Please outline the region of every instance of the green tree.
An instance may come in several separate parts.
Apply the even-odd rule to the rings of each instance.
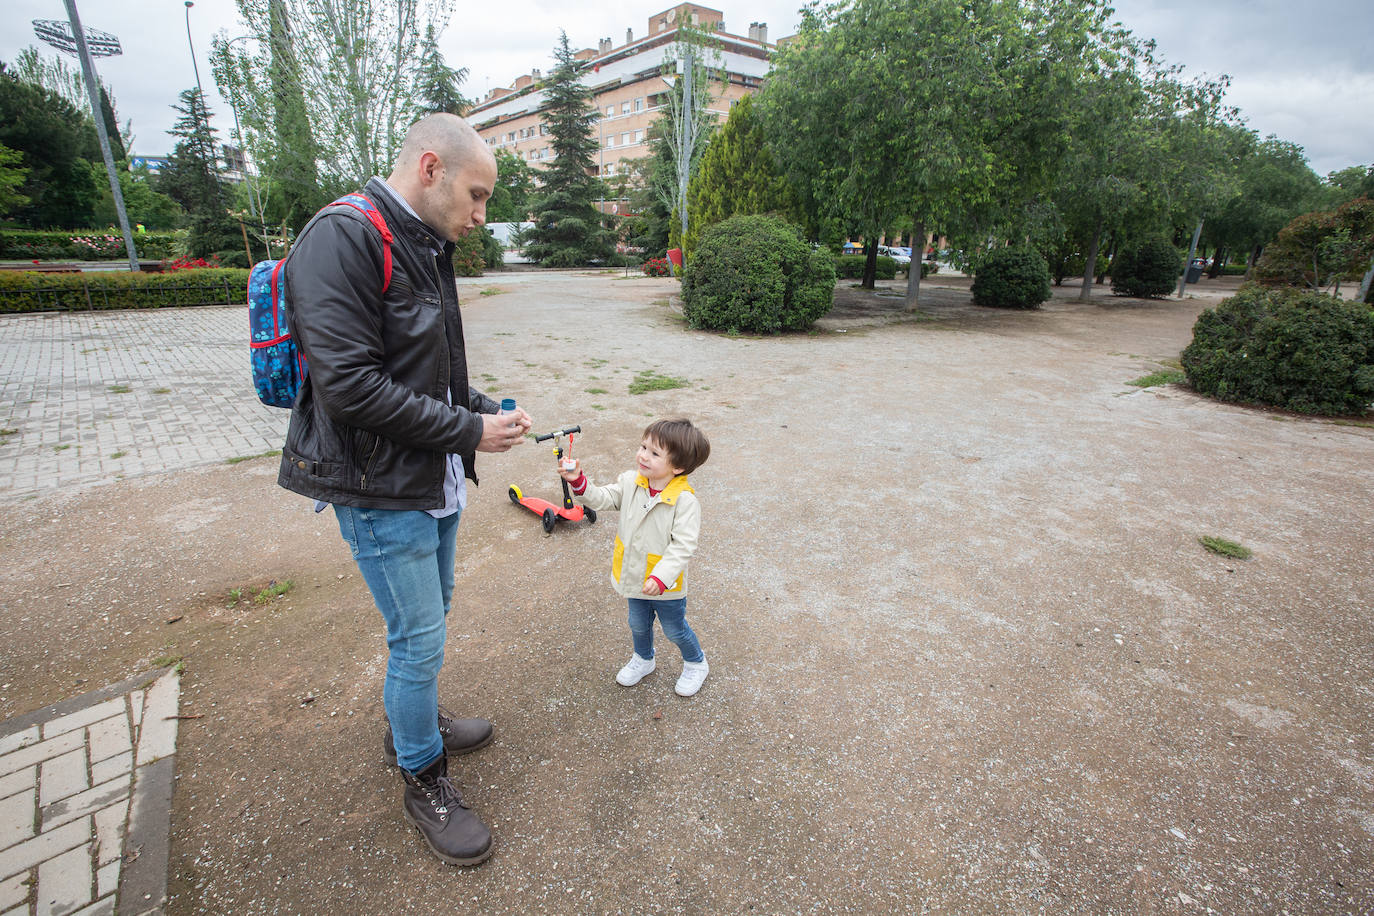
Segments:
[[[414,101],[422,94],[419,87],[426,34],[442,35],[454,0],[397,0],[379,5],[368,0],[235,0],[249,33],[259,40],[256,53],[218,41],[212,58],[221,91],[234,95],[245,127],[247,144],[257,162],[271,162],[286,151],[276,148],[275,120],[291,106],[283,106],[283,80],[290,82],[289,93],[310,100],[304,111],[317,152],[315,159],[326,194],[359,186],[375,174],[385,174],[394,162],[412,118]],[[286,65],[288,43],[292,60],[306,62],[306,66]]]
[[[29,202],[29,198],[20,192],[20,188],[25,184],[29,171],[23,164],[23,154],[0,144],[0,217],[8,216],[13,211]]]
[[[131,225],[138,224],[149,230],[168,230],[177,228],[183,223],[186,215],[180,206],[168,196],[156,189],[156,179],[144,165],[132,170],[120,170],[119,178],[127,216]],[[118,219],[112,195],[107,186],[94,212],[94,226],[115,225]]]
[[[1323,194],[1320,179],[1308,164],[1302,147],[1273,136],[1260,140],[1247,131],[1250,140],[1238,163],[1239,194],[1225,205],[1207,224],[1206,239],[1214,245],[1245,254],[1250,265],[1257,259],[1264,246],[1275,238],[1280,230],[1297,216],[1320,204]]]
[[[1276,241],[1267,246],[1254,271],[1255,277],[1267,286],[1287,285],[1319,291],[1329,289],[1338,296],[1341,282],[1358,276],[1369,266],[1374,256],[1374,199],[1358,198],[1332,211],[1316,211],[1299,216],[1280,231]]]
[[[33,47],[26,47],[16,55],[13,70],[20,79],[60,95],[80,111],[91,116],[90,98],[79,64],[69,64],[62,56],[46,57]],[[128,148],[132,141],[131,122],[127,121],[121,126],[118,121],[112,94],[104,80],[98,78],[101,105],[113,157],[117,162],[126,158]]]
[[[776,213],[800,222],[799,202],[775,165],[767,145],[763,125],[753,110],[752,97],[746,96],[734,103],[725,124],[712,138],[689,185],[686,204],[693,217],[683,240],[684,251],[691,253],[705,228],[736,214],[755,214]]]
[[[193,257],[219,257],[224,266],[247,266],[241,243],[242,235],[237,223],[228,216],[226,196],[215,154],[217,142],[215,129],[209,124],[209,116],[199,89],[187,89],[180,94],[181,103],[173,107],[181,116],[169,132],[179,139],[166,166],[159,174],[158,190],[172,198],[187,211],[189,219],[188,250]]]
[[[1104,5],[1057,0],[1015,5],[993,0],[849,0],[831,7],[806,9],[800,35],[777,52],[773,73],[758,102],[779,165],[816,212],[818,225],[830,222],[856,228],[869,244],[864,285],[871,287],[877,260],[873,240],[895,225],[909,226],[917,247],[924,241],[926,226],[955,226],[975,215],[988,224],[1002,218],[986,208],[1000,195],[1025,200],[1046,182],[1066,116],[1058,90],[1084,68],[1108,15]],[[911,271],[906,302],[914,307],[919,295],[919,271]]]
[[[412,110],[412,119],[417,120],[425,115],[442,112],[463,116],[473,103],[461,94],[460,87],[467,79],[469,72],[467,68],[449,68],[437,46],[434,23],[427,25],[422,49],[416,87],[417,103]]]
[[[58,93],[21,80],[0,63],[0,144],[22,154],[21,167],[28,170],[25,181],[18,191],[30,200],[13,213],[20,222],[36,228],[82,228],[90,225],[93,209],[100,196],[104,170],[95,166],[102,158],[93,122]]]
[[[670,242],[680,245],[688,232],[691,220],[688,189],[715,123],[716,116],[711,109],[712,96],[725,88],[725,71],[719,64],[721,51],[708,32],[694,28],[684,13],[679,12],[676,39],[663,64],[663,75],[673,84],[665,99],[664,111],[651,128],[673,152],[668,172],[657,186],[659,193],[668,197],[664,202],[678,224],[670,234]]]
[[[614,253],[614,234],[594,204],[600,195],[601,182],[592,175],[596,142],[591,130],[597,114],[590,101],[591,92],[579,79],[579,68],[564,31],[554,52],[557,65],[544,84],[547,103],[544,118],[551,135],[552,163],[543,173],[542,195],[531,204],[535,225],[530,231],[525,253],[529,259],[546,266],[565,267],[608,261]]]
[[[534,172],[522,157],[505,150],[497,150],[495,155],[498,167],[498,178],[487,207],[487,219],[488,223],[509,222],[519,222],[527,219],[529,204],[535,189]]]
[[[1357,165],[1329,173],[1324,181],[1328,191],[1328,199],[1327,206],[1338,206],[1360,197],[1374,197],[1374,165],[1365,166]]]
[[[672,220],[672,212],[666,202],[671,196],[660,193],[660,187],[673,184],[672,171],[673,151],[662,137],[656,136],[650,140],[650,155],[631,162],[630,167],[631,188],[628,206],[629,214],[624,229],[627,246],[641,250],[645,258],[664,257],[670,246],[670,227],[676,225]]]

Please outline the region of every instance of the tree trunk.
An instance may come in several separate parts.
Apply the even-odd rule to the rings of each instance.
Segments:
[[[1086,256],[1083,279],[1079,296],[1079,300],[1088,300],[1091,295],[1091,289],[1096,271],[1096,265],[1103,228],[1103,222],[1100,218],[1095,221],[1094,229]]]
[[[876,271],[877,245],[876,241],[865,241],[865,265],[860,288],[871,290],[875,289]]]
[[[1219,246],[1216,250],[1209,269],[1208,275],[1209,279],[1214,279],[1218,277],[1222,270],[1222,263],[1226,250],[1224,246]]]
[[[925,233],[923,222],[917,221],[914,225],[911,236],[911,244],[910,248],[912,256],[908,269],[908,282],[905,299],[905,309],[914,310],[918,307],[921,272],[924,263]]]
[[[1365,273],[1362,280],[1356,300],[1361,302],[1365,302],[1369,301],[1369,295],[1371,287],[1371,282],[1374,281],[1374,259],[1371,259],[1371,263],[1369,268]]]

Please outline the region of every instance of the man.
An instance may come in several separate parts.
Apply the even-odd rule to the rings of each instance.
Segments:
[[[293,408],[279,475],[280,486],[333,506],[341,532],[386,622],[389,656],[383,696],[389,724],[383,740],[386,755],[400,766],[404,780],[403,812],[438,857],[449,864],[476,865],[491,855],[491,835],[448,778],[448,758],[478,749],[491,741],[492,725],[483,719],[452,719],[438,709],[437,682],[446,642],[446,618],[453,589],[456,530],[466,498],[466,477],[475,481],[475,451],[504,452],[522,440],[532,423],[523,409],[497,418],[498,404],[470,386],[452,261],[453,243],[480,225],[497,176],[495,159],[473,129],[457,116],[436,113],[411,126],[390,177],[371,179],[362,193],[375,204],[391,234],[391,282],[384,281],[388,245],[363,211],[347,205],[327,207],[304,228],[284,267],[292,332],[308,361],[308,374]]]

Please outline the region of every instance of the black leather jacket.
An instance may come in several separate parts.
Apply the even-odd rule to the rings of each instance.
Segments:
[[[427,510],[442,507],[446,453],[461,454],[467,476],[476,482],[474,453],[484,431],[480,413],[496,413],[498,404],[469,386],[461,318],[452,264],[453,246],[393,201],[376,178],[362,192],[376,204],[392,234],[393,273],[389,287],[382,293],[384,242],[364,214],[348,206],[328,207],[307,224],[290,253],[284,270],[291,332],[308,359],[308,374],[293,407],[278,480],[285,489],[332,503],[360,507]],[[446,403],[452,387],[454,405]]]

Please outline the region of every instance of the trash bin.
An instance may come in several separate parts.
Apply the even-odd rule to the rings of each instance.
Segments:
[[[1186,283],[1191,284],[1198,283],[1202,277],[1203,272],[1203,268],[1199,266],[1190,265],[1187,270]]]
[[[680,275],[683,265],[683,256],[681,248],[672,248],[667,251],[667,256],[672,267],[672,271],[674,275]]]

